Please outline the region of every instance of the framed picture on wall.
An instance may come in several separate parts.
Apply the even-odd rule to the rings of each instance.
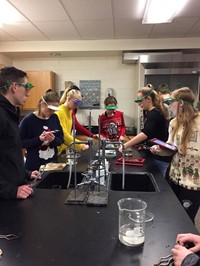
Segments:
[[[79,85],[81,92],[83,96],[83,103],[80,107],[80,108],[85,109],[100,109],[100,97],[101,85],[101,81],[99,80],[80,80]]]

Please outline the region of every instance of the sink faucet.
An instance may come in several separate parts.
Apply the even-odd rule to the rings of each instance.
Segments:
[[[124,143],[121,141],[114,141],[106,140],[102,140],[102,145],[103,149],[102,150],[102,154],[103,162],[105,162],[105,154],[106,146],[110,144],[120,144],[118,145],[122,146],[122,188],[124,191],[125,185],[125,150]],[[117,149],[115,148],[110,148],[109,146],[109,149]]]

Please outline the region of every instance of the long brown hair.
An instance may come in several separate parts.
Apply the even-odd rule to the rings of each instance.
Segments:
[[[152,105],[156,108],[160,109],[164,115],[167,120],[168,118],[168,112],[166,112],[166,110],[163,105],[159,95],[158,94],[153,88],[154,87],[150,84],[147,84],[146,87],[144,87],[138,90],[138,93],[141,93],[143,96],[147,95],[147,97],[150,97],[152,101]]]
[[[172,139],[174,139],[175,135],[178,131],[181,126],[183,127],[183,132],[181,138],[180,145],[181,151],[185,156],[187,149],[187,144],[193,132],[193,130],[195,126],[195,119],[198,115],[198,111],[193,106],[195,100],[195,96],[191,89],[187,87],[184,87],[177,89],[172,92],[171,97],[177,99],[182,100],[182,106],[179,105],[175,119],[175,124],[174,129],[172,135]],[[182,112],[181,113],[179,112],[180,108],[182,108]]]

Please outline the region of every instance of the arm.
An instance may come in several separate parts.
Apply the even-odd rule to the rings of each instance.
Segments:
[[[124,136],[126,132],[126,126],[125,125],[123,112],[121,112],[121,118],[122,124],[120,136]]]
[[[200,236],[198,235],[193,234],[189,233],[190,234],[178,234],[176,240],[176,241],[178,244],[177,246],[176,244],[172,250],[172,252],[175,266],[188,266],[186,265],[195,266],[200,265],[200,259],[194,252],[200,251]],[[186,242],[190,242],[194,244],[194,246],[188,249],[184,246],[188,243]]]
[[[142,132],[140,133],[124,144],[124,148],[126,149],[130,147],[140,143],[147,139],[147,136]],[[122,147],[121,148],[120,146],[119,151],[122,152]]]
[[[75,127],[77,131],[84,135],[91,137],[93,137],[93,133],[88,130],[78,122],[76,115],[74,113],[75,123]]]
[[[34,136],[30,137],[29,134],[30,130],[32,131],[34,127],[32,127],[32,119],[28,117],[24,117],[21,122],[19,126],[20,135],[22,146],[22,148],[28,148],[40,146],[42,143],[41,139],[39,137],[40,134],[39,133]]]
[[[72,121],[72,115],[71,111],[63,109],[65,108],[65,107],[61,105],[61,107],[59,111],[55,112],[58,117],[61,126],[63,131],[64,137],[64,143],[68,148],[70,145],[74,140],[73,136],[71,135]],[[75,147],[75,149],[79,150],[79,151],[83,149],[84,148],[84,144],[76,144]],[[75,139],[76,142],[79,142],[79,140]],[[65,148],[66,150],[66,147]]]

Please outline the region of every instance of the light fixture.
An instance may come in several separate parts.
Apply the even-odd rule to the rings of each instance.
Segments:
[[[173,19],[177,13],[185,5],[188,0],[147,0],[147,2],[146,6],[142,23],[145,24],[149,24],[166,23],[170,23]]]

